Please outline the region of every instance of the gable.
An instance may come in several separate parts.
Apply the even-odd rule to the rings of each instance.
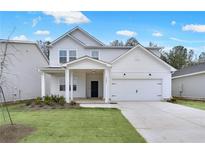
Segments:
[[[145,51],[140,47],[139,46],[134,48],[133,48],[131,52],[128,53],[113,63],[112,68],[112,70],[117,71],[125,70],[128,72],[168,72],[169,70],[169,73],[171,69],[160,61],[156,59],[158,57],[154,57],[149,53]]]
[[[70,35],[76,38],[82,42],[86,45],[89,46],[102,46],[100,43],[93,38],[87,35],[78,29],[74,30],[74,31],[70,33]]]
[[[77,62],[69,64],[68,68],[69,67],[71,69],[104,69],[106,66],[100,63],[98,63],[92,60],[86,58],[86,59],[81,60]]]

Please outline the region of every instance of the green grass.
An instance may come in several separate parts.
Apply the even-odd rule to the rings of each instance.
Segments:
[[[89,108],[63,109],[40,110],[38,111],[29,111],[21,108],[21,104],[16,106],[10,106],[11,115],[15,123],[21,124],[25,124],[30,126],[36,128],[35,132],[19,141],[20,142],[66,142],[99,143],[111,143],[115,142],[126,143],[146,142],[138,133],[135,129],[124,117],[119,110],[115,109]],[[0,124],[4,123],[0,116]]]
[[[205,110],[205,102],[203,101],[198,101],[188,100],[180,99],[176,99],[176,103],[175,101],[174,103],[187,106],[190,107],[197,108],[198,109]]]

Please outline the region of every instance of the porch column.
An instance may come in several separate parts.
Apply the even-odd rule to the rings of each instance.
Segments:
[[[43,72],[41,72],[41,97],[43,98],[45,95],[45,73]]]
[[[108,103],[109,102],[110,94],[110,71],[107,67],[105,70],[105,80],[106,82],[105,95],[106,93],[105,98],[105,103]]]
[[[69,92],[70,94],[69,89],[69,83],[70,85],[69,76],[69,70],[68,67],[65,71],[65,98],[67,103],[71,102],[70,101],[70,97],[69,99],[70,95]]]
[[[104,68],[103,77],[103,98],[105,101],[106,91],[106,81],[105,70]]]
[[[70,84],[71,90],[71,100],[73,100],[73,71],[71,71],[71,86]]]

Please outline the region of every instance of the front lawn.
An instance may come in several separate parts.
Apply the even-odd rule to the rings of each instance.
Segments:
[[[176,99],[176,103],[175,101],[174,103],[187,106],[199,109],[205,110],[205,102],[203,101],[198,101],[190,100],[180,99]]]
[[[115,109],[85,108],[57,109],[42,110],[34,111],[30,111],[20,108],[18,104],[17,106],[10,106],[11,113],[13,120],[15,123],[27,125],[36,129],[30,135],[23,138],[18,142],[86,142],[90,142],[94,143],[98,142],[135,142],[145,142],[145,140],[137,133],[135,129],[124,117],[119,110]],[[4,122],[0,114],[0,125]]]

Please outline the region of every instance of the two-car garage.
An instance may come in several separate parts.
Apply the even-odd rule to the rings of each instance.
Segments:
[[[162,99],[162,80],[158,79],[113,79],[112,82],[111,92],[111,96],[113,101],[158,101]]]

